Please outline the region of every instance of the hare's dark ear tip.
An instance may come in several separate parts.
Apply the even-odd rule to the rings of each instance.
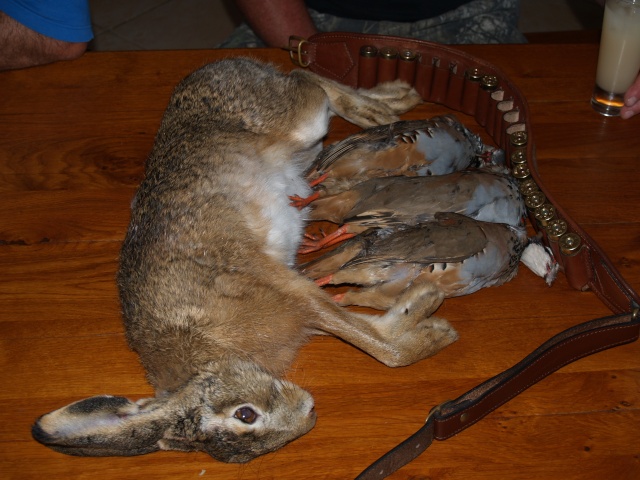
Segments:
[[[81,455],[72,449],[66,448],[63,446],[56,444],[57,438],[44,430],[40,424],[40,420],[44,415],[36,420],[31,429],[31,433],[34,440],[47,447],[59,453],[76,456]]]
[[[67,406],[66,409],[69,414],[88,414],[99,411],[117,411],[125,407],[131,406],[135,406],[135,404],[125,397],[106,395],[100,395],[81,400],[73,403]]]
[[[37,441],[42,444],[46,445],[54,441],[54,438],[48,433],[40,426],[41,415],[32,426],[31,431],[32,437]]]

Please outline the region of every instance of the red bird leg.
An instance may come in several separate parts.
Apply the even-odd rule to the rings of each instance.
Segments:
[[[346,294],[347,293],[339,293],[341,294],[336,294],[332,296],[333,301],[336,303],[340,304],[343,300]]]
[[[315,179],[309,182],[309,186],[313,188],[314,187],[315,187],[321,183],[328,178],[329,174],[328,173],[324,173]]]
[[[289,196],[290,201],[290,205],[296,208],[300,209],[304,208],[319,197],[319,193],[314,191],[310,196],[303,198],[297,195]]]
[[[340,243],[348,239],[355,237],[357,235],[354,233],[345,233],[343,234],[326,242],[323,244],[323,248],[326,247],[332,246],[336,244]]]
[[[319,286],[324,286],[330,284],[331,284],[333,276],[332,274],[319,278],[313,281]]]
[[[332,233],[316,240],[312,239],[307,236],[302,240],[302,245],[298,251],[298,253],[303,254],[314,252],[328,246],[333,245],[347,239],[354,237],[357,234],[348,232],[348,225],[343,225]]]
[[[309,243],[311,242],[315,242],[320,238],[324,237],[325,235],[324,231],[320,228],[320,235],[308,233],[305,232],[303,236],[303,244]]]

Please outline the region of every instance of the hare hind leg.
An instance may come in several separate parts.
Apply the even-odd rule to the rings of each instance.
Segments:
[[[406,366],[433,355],[458,339],[457,334],[453,328],[446,320],[429,316],[442,304],[443,296],[432,283],[417,283],[405,290],[392,307],[383,316],[359,314],[348,311],[334,304],[333,313],[320,316],[320,323],[314,327],[344,340],[361,349],[386,365],[392,367]]]
[[[419,360],[433,355],[457,340],[458,336],[454,328],[444,319],[431,316],[443,302],[444,295],[433,283],[423,282],[415,282],[406,289],[391,308],[380,318],[378,327],[385,337],[390,339],[396,345],[402,348],[402,353],[397,366],[407,365]]]
[[[406,112],[420,104],[422,100],[416,90],[406,83],[398,80],[381,84],[371,89],[361,89],[357,90],[328,79],[319,76],[311,72],[296,69],[292,74],[304,76],[311,82],[323,89],[329,100],[330,110],[337,115],[361,127],[368,127],[387,124],[397,121],[399,114]]]

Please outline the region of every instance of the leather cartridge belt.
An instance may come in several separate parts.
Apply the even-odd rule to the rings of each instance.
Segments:
[[[433,408],[425,424],[420,430],[364,470],[357,479],[378,479],[386,477],[421,454],[435,439],[444,440],[462,431],[540,380],[567,364],[596,352],[635,341],[640,334],[640,297],[622,277],[603,251],[557,203],[540,180],[536,162],[534,137],[531,126],[528,103],[520,91],[499,68],[483,60],[451,47],[424,41],[397,37],[336,32],[316,34],[308,39],[291,37],[288,50],[294,63],[326,77],[356,88],[370,88],[382,82],[400,79],[412,85],[425,101],[439,104],[474,117],[505,153],[512,175],[518,179],[532,225],[542,234],[573,288],[581,291],[592,290],[614,315],[583,323],[564,331],[550,339],[516,365],[479,385],[456,399]]]

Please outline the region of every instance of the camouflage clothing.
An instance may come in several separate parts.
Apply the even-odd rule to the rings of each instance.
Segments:
[[[485,44],[508,43],[526,43],[525,37],[517,28],[519,12],[519,0],[473,0],[455,9],[435,17],[411,23],[347,19],[309,10],[312,19],[318,30],[323,32],[340,31],[401,36],[448,44]],[[241,24],[218,48],[249,48],[266,46],[246,24]]]

